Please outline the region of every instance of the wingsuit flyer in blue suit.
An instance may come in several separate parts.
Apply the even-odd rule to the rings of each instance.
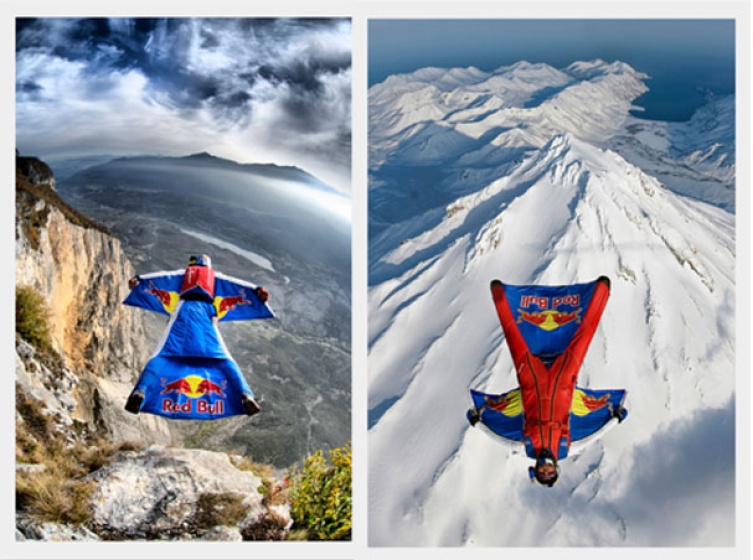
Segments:
[[[218,329],[218,322],[273,318],[274,314],[267,304],[268,294],[262,287],[215,271],[208,256],[190,257],[189,265],[185,269],[134,276],[129,282],[130,293],[123,303],[168,316],[169,320],[163,336],[141,374],[126,403],[126,410],[135,414],[143,412],[175,419],[210,420],[239,415],[254,415],[261,410],[238,365],[229,353]]]

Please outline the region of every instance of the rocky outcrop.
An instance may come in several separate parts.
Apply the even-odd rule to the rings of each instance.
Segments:
[[[237,468],[244,463],[224,453],[201,450],[190,450],[154,445],[143,451],[125,451],[118,453],[113,463],[97,470],[85,479],[94,487],[88,498],[88,506],[93,518],[84,524],[74,526],[37,520],[30,516],[18,515],[16,539],[56,541],[87,540],[198,540],[218,541],[279,540],[290,530],[292,523],[289,506],[285,504],[272,505],[269,500],[269,491],[261,478],[251,472]],[[18,465],[17,470],[28,469],[29,465]]]
[[[53,339],[57,350],[65,356],[71,368],[91,368],[96,374],[123,380],[124,376],[129,377],[143,358],[143,352],[131,342],[143,337],[143,329],[132,311],[120,304],[127,294],[127,279],[134,273],[118,240],[102,232],[79,227],[69,222],[62,212],[53,207],[49,209],[47,221],[40,229],[38,250],[31,248],[23,231],[17,231],[16,252],[16,284],[33,286],[48,302]],[[48,205],[43,200],[37,205]]]
[[[291,523],[287,505],[269,509],[259,489],[263,487],[262,479],[251,472],[239,470],[225,453],[200,450],[190,450],[153,446],[141,452],[124,452],[116,463],[98,470],[89,477],[97,484],[90,501],[94,512],[92,524],[98,527],[98,532],[125,538],[175,538],[207,538],[211,540],[242,540],[242,528],[255,524],[272,513],[276,516],[280,527],[289,527]],[[231,521],[231,525],[213,524],[223,518]],[[217,528],[225,526],[230,529],[222,536]],[[215,521],[206,523],[212,515],[210,509],[214,511]],[[220,497],[211,500],[207,496]]]

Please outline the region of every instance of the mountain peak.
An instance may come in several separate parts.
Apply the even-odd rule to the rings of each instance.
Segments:
[[[618,75],[622,74],[634,77],[638,79],[646,79],[649,75],[637,71],[627,63],[621,61],[607,62],[602,59],[598,58],[591,61],[578,61],[571,64],[565,68],[566,72],[581,79],[590,79],[611,74]]]
[[[222,159],[205,151],[192,154],[185,157],[185,159],[192,159],[196,160],[203,159],[210,159],[215,160]]]

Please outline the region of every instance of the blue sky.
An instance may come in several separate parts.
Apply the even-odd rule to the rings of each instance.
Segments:
[[[369,85],[381,82],[390,74],[410,72],[426,66],[453,67],[473,66],[488,71],[522,60],[548,63],[556,67],[563,67],[574,61],[600,58],[608,61],[621,60],[653,77],[648,86],[653,89],[700,87],[722,93],[731,93],[734,87],[735,41],[735,20],[487,20],[370,20],[369,25]]]
[[[23,155],[34,155],[50,161],[95,155],[159,155],[180,156],[203,151],[242,163],[270,163],[298,166],[345,193],[350,190],[351,134],[351,27],[349,19],[149,18],[18,18],[16,22],[16,146]]]

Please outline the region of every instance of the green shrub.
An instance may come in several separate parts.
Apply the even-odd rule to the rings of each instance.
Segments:
[[[289,479],[289,497],[292,517],[296,526],[306,529],[308,538],[312,540],[347,540],[351,539],[352,515],[352,485],[351,468],[352,460],[350,443],[342,447],[329,451],[329,462],[322,451],[318,451],[307,459],[301,469],[291,469]]]
[[[52,347],[49,320],[49,313],[44,298],[30,286],[16,286],[16,333],[31,345],[49,351]]]

